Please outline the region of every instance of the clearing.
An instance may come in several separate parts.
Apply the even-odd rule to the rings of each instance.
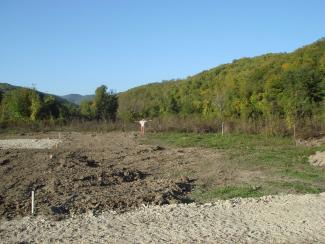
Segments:
[[[107,133],[61,133],[60,140],[57,132],[14,135],[3,135],[0,144],[0,214],[2,218],[0,229],[0,238],[9,242],[15,242],[20,240],[45,242],[54,241],[77,242],[94,240],[100,242],[148,242],[152,241],[159,242],[169,241],[174,242],[218,241],[223,242],[252,242],[270,240],[274,242],[307,242],[324,240],[324,235],[319,231],[325,227],[325,218],[321,214],[325,204],[324,193],[318,194],[325,191],[325,167],[316,167],[309,164],[308,157],[317,151],[324,151],[324,145],[311,146],[301,145],[297,147],[287,138],[245,135],[185,134],[177,133],[149,134],[143,138],[136,133],[117,132]],[[290,193],[316,193],[316,195],[293,195],[270,197],[239,199],[224,201],[217,200],[238,197],[260,197],[265,195],[286,194]],[[30,193],[35,190],[37,218],[25,217],[30,215]],[[216,201],[216,204],[200,205],[196,204]],[[87,238],[82,235],[84,230],[90,231]],[[133,238],[132,234],[135,229],[137,235]],[[162,207],[154,206],[172,204]]]

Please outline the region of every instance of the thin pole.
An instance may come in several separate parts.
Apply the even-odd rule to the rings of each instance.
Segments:
[[[222,136],[224,133],[224,122],[222,122]]]
[[[32,191],[31,199],[32,197],[31,201],[32,199],[31,212],[33,216],[34,214],[34,191]]]
[[[296,133],[296,125],[294,122],[293,129],[293,134],[295,145],[296,146],[297,146]]]

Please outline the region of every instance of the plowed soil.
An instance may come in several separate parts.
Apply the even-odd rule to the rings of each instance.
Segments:
[[[172,203],[186,203],[190,201],[187,196],[195,184],[197,173],[195,167],[205,161],[207,173],[212,168],[217,169],[220,162],[220,156],[218,152],[210,150],[190,148],[183,149],[167,148],[157,145],[147,145],[141,144],[141,137],[136,133],[115,133],[106,134],[64,133],[60,136],[62,143],[49,149],[0,149],[0,215],[8,219],[30,215],[31,209],[31,191],[35,191],[36,214],[45,215],[60,219],[67,216],[85,213],[91,211],[96,214],[106,210],[111,210],[122,212],[145,205],[160,205]],[[7,136],[1,139],[36,139],[45,138],[58,139],[58,133],[15,135]],[[186,178],[190,170],[193,178]]]

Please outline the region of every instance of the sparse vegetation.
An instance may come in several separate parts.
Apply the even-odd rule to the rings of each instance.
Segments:
[[[227,135],[213,134],[179,133],[158,133],[149,135],[146,142],[167,144],[184,147],[193,147],[212,148],[223,153],[223,160],[227,167],[237,171],[250,172],[250,177],[239,179],[235,182],[216,182],[213,177],[199,181],[197,187],[192,194],[193,199],[201,201],[210,201],[215,198],[225,199],[235,197],[249,197],[272,194],[283,193],[316,193],[325,191],[325,168],[315,168],[308,163],[308,156],[319,150],[325,150],[325,146],[315,147],[296,146],[292,139],[286,137],[243,134],[225,134]],[[201,166],[204,167],[203,161]]]
[[[265,193],[259,187],[247,186],[241,185],[243,186],[224,186],[209,190],[203,189],[197,189],[192,193],[192,197],[197,201],[204,202],[209,201],[212,199],[229,199],[237,197],[243,197],[241,198],[252,197],[259,197],[264,195]]]

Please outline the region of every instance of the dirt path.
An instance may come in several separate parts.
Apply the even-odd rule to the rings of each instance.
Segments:
[[[325,206],[325,193],[318,195],[296,195],[270,196],[254,199],[237,199],[202,205],[191,204],[187,205],[171,205],[147,207],[122,214],[115,214],[111,212],[106,212],[96,217],[92,215],[81,215],[61,221],[53,221],[41,216],[34,218],[26,217],[21,219],[9,221],[2,221],[0,225],[0,239],[6,243],[24,242],[37,243],[61,242],[66,243],[201,243],[325,243],[325,216],[324,212]]]

